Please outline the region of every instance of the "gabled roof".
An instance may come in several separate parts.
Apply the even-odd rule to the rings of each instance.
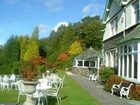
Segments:
[[[103,58],[103,56],[102,51],[101,51],[97,52],[97,53],[87,57],[86,60],[97,60],[99,56],[100,57]]]
[[[109,14],[111,5],[113,0],[107,0],[106,5],[104,11],[103,18],[103,22],[105,22]]]
[[[123,38],[118,42],[118,45],[121,44],[129,42],[129,41],[140,40],[140,24],[138,25],[131,31]]]
[[[111,6],[113,1],[115,1],[118,5],[123,6],[121,5],[126,5],[126,4],[128,0],[107,0],[106,5],[104,11],[103,17],[102,21],[105,22],[106,22],[108,15],[109,15]]]
[[[85,60],[89,57],[94,55],[98,53],[95,49],[94,51],[91,47],[84,52],[75,58],[75,60]]]

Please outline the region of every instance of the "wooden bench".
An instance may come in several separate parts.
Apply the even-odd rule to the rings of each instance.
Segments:
[[[131,87],[133,84],[134,83],[126,82],[121,81],[120,84],[114,84],[111,89],[111,94],[113,94],[111,95],[116,94],[120,96],[121,99],[122,97],[123,96],[127,96],[125,97],[129,98],[128,95],[129,95],[129,91]]]

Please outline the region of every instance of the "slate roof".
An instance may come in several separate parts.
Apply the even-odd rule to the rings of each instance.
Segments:
[[[85,60],[90,57],[95,55],[99,53],[97,51],[92,49],[93,48],[90,48],[88,49],[84,52],[75,58],[75,60]]]
[[[140,40],[140,24],[138,25],[132,30],[123,38],[118,42],[118,45],[121,44],[129,42],[129,41]]]
[[[87,57],[86,60],[97,60],[98,58],[96,57],[100,57],[103,58],[102,51],[101,51],[97,52],[97,53]]]

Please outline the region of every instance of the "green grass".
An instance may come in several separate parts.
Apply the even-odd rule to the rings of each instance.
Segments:
[[[98,101],[89,95],[89,93],[82,88],[81,89],[80,85],[75,82],[70,76],[66,76],[65,80],[64,81],[64,86],[65,87],[61,88],[60,93],[60,95],[62,99],[61,105],[101,105]],[[0,89],[0,103],[16,103],[17,99],[18,92],[17,91],[13,89],[13,90],[8,91],[8,90],[1,91]],[[49,100],[49,105],[57,105],[56,102],[56,100],[52,99],[54,100]],[[25,99],[25,98],[23,95],[20,99],[20,103],[23,103]],[[61,73],[60,75],[62,78],[63,73]]]
[[[64,82],[64,86],[65,87],[61,88],[60,94],[62,99],[62,105],[100,105],[98,101],[97,103],[97,100],[90,96],[89,93],[82,88],[81,87],[81,86],[74,81],[73,80],[71,77],[67,76],[66,77]]]
[[[13,89],[11,90],[7,91],[9,90],[2,90],[4,91],[0,90],[0,103],[16,103],[17,101],[18,94],[17,90]],[[23,102],[25,100],[25,96],[21,96],[20,98],[20,102]]]

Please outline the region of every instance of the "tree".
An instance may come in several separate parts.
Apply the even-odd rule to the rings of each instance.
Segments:
[[[40,27],[36,26],[33,31],[31,38],[32,39],[38,40],[39,38],[39,28]]]
[[[71,46],[69,52],[71,55],[79,54],[83,51],[81,45],[79,41],[78,43],[77,39]]]
[[[3,49],[3,46],[1,44],[0,49],[0,66],[5,62]]]
[[[27,50],[24,57],[24,60],[28,61],[29,60],[33,57],[38,56],[39,56],[39,50],[38,43],[34,40],[30,40],[29,44],[28,45]]]
[[[29,41],[26,52],[25,53],[24,60],[26,60],[27,61],[36,56],[39,56],[39,38],[38,40],[39,33],[39,29],[40,28],[36,27],[33,32],[31,38],[30,37]]]
[[[26,34],[26,36],[19,36],[18,41],[19,41],[20,49],[20,59],[21,61],[25,60],[24,57],[25,59],[25,54],[27,50],[29,42],[29,38]]]
[[[18,37],[12,36],[11,36],[4,46],[4,53],[5,57],[8,62],[19,61],[20,55],[20,49],[19,44],[17,38]]]

